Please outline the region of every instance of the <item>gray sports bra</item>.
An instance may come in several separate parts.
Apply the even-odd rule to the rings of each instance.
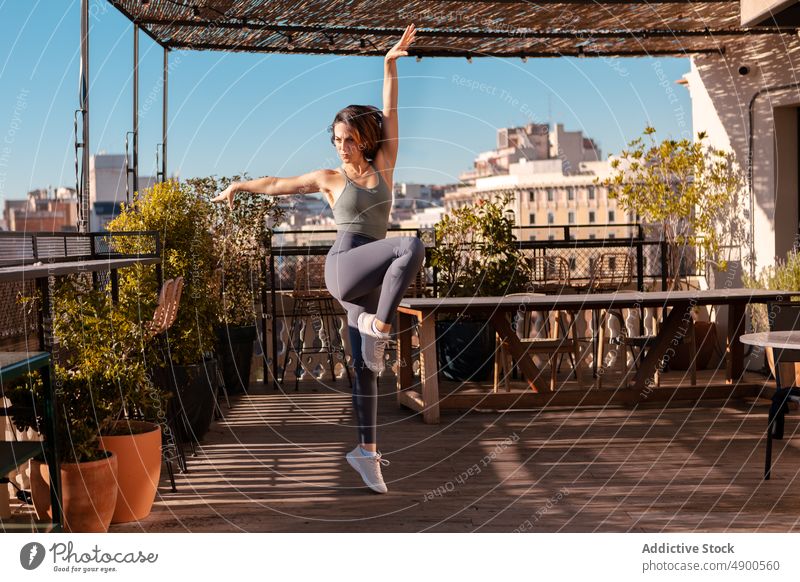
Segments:
[[[346,180],[346,185],[332,208],[334,219],[337,226],[337,231],[361,234],[377,239],[385,239],[392,203],[391,191],[380,173],[371,165],[378,176],[379,181],[375,188],[370,189],[359,186],[350,180],[343,168],[339,168]]]

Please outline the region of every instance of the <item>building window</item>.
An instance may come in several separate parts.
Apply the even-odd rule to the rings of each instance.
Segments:
[[[546,189],[547,201],[549,202],[553,202],[554,200],[554,193],[552,188],[548,188]]]
[[[573,211],[569,211],[571,212],[568,212],[568,223],[571,224],[575,224],[575,214]]]
[[[613,233],[608,233],[608,238],[611,239],[615,239],[615,233],[611,232]]]
[[[609,210],[608,213],[608,222],[611,223],[615,222],[615,211],[611,210]]]
[[[547,224],[549,225],[554,224],[554,217],[553,213],[549,212],[547,216]]]
[[[534,225],[536,223],[535,218],[535,214],[530,214],[529,217],[529,223],[530,225]]]
[[[576,259],[574,256],[570,256],[572,257],[569,257],[569,268],[572,272],[573,271],[576,269]]]
[[[555,236],[552,234],[551,233],[548,237],[548,240],[552,240],[551,241],[555,239]]]
[[[573,201],[575,197],[574,188],[572,187],[568,187],[567,190],[567,197],[569,201]]]
[[[529,190],[529,202],[535,202],[535,192],[531,190],[530,192]]]
[[[592,233],[588,235],[588,237],[590,240],[594,240],[596,237],[597,236],[593,233]]]
[[[589,211],[588,216],[589,223],[595,223],[595,212],[593,211]]]
[[[595,189],[593,186],[589,186],[587,191],[587,195],[589,200],[594,200],[595,198]]]

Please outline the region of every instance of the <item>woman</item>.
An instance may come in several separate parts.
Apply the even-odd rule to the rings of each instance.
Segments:
[[[377,375],[384,365],[384,349],[389,338],[395,311],[404,293],[424,263],[424,246],[416,236],[385,239],[391,207],[393,174],[398,152],[397,80],[396,59],[408,55],[407,49],[415,38],[415,28],[412,23],[405,30],[400,40],[384,57],[383,111],[371,106],[351,105],[338,112],[330,126],[331,140],[344,164],[336,170],[322,169],[292,178],[267,177],[231,185],[213,201],[228,201],[232,208],[236,192],[288,195],[322,192],[331,207],[337,227],[337,237],[326,258],[325,279],[327,288],[346,310],[355,372],[353,403],[358,421],[360,443],[346,455],[347,461],[357,470],[368,487],[379,494],[388,491],[381,473],[381,464],[389,464],[377,450],[376,435],[377,399]]]

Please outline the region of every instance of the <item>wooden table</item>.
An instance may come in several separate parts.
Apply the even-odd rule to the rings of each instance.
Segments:
[[[421,413],[425,423],[438,423],[441,409],[467,409],[476,406],[494,409],[543,407],[548,404],[573,406],[583,404],[636,403],[646,398],[651,401],[681,398],[714,398],[749,395],[755,387],[740,383],[743,372],[743,346],[739,339],[744,330],[746,306],[751,303],[764,303],[788,300],[799,292],[744,289],[723,290],[655,292],[626,292],[587,294],[537,295],[498,297],[403,299],[398,308],[398,403]],[[550,392],[542,379],[542,374],[530,357],[526,357],[524,347],[513,330],[508,316],[521,309],[529,311],[580,310],[603,310],[640,307],[669,308],[656,339],[635,374],[632,386],[603,390]],[[487,318],[510,349],[531,390],[523,393],[453,393],[440,398],[436,349],[435,321],[438,314],[460,314]],[[659,362],[675,343],[695,306],[725,305],[729,307],[726,346],[726,384],[715,386],[662,388],[653,391],[649,385]],[[411,365],[411,333],[415,320],[418,324],[420,348],[420,381],[416,384]]]

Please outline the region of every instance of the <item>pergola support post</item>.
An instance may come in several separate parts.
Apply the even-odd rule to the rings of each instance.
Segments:
[[[132,186],[135,200],[138,195],[139,188],[138,179],[139,174],[138,161],[138,137],[139,133],[138,122],[138,49],[139,24],[134,23],[133,28],[133,102],[132,110],[133,118],[133,142],[132,165]]]
[[[81,55],[81,71],[79,85],[79,104],[82,115],[82,149],[80,179],[78,197],[78,231],[82,233],[90,232],[89,199],[89,142],[89,4],[89,0],[81,0],[81,39],[80,43]]]
[[[167,139],[168,117],[168,69],[169,49],[164,46],[163,55],[163,80],[162,113],[162,154],[161,167],[162,181],[167,181]]]

